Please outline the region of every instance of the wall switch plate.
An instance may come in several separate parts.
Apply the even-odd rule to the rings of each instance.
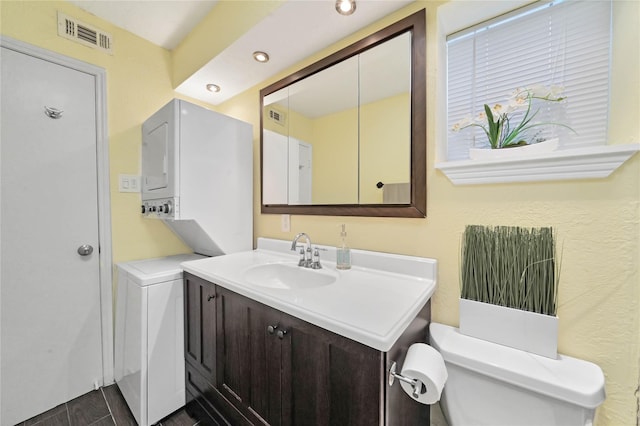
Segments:
[[[119,174],[119,192],[140,192],[140,176],[136,175],[129,175]]]
[[[290,232],[290,215],[288,214],[284,214],[282,215],[281,216],[281,231],[284,232]]]

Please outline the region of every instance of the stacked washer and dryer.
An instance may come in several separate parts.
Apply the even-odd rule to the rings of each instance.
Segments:
[[[250,250],[253,246],[253,154],[252,125],[175,98],[144,122],[142,128],[142,213],[146,218],[163,220],[195,253],[118,264],[115,336],[115,374],[116,382],[139,425],[146,426],[153,424],[185,405],[184,348],[184,307],[181,263],[188,260]]]

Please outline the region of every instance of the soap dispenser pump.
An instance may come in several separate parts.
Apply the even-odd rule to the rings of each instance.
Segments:
[[[345,229],[346,225],[342,223],[341,240],[340,246],[336,248],[336,268],[342,270],[351,269],[351,263],[350,250],[347,245],[346,238],[347,234]]]

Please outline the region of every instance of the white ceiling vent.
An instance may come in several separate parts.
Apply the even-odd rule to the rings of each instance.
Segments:
[[[112,36],[109,34],[90,25],[86,24],[63,13],[58,11],[58,35],[65,38],[75,41],[90,47],[99,49],[112,55]]]
[[[286,114],[272,107],[268,109],[268,118],[272,121],[283,126],[287,125],[286,124]]]

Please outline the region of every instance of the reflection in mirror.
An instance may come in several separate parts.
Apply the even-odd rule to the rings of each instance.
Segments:
[[[304,115],[309,118],[309,132],[314,151],[313,166],[312,204],[358,204],[358,171],[357,167],[358,153],[358,57],[352,57],[305,79],[293,85],[295,93],[290,93],[290,111],[304,111]],[[303,114],[294,114],[297,119]]]
[[[266,88],[261,91],[262,119],[262,211],[266,213],[287,213],[424,217],[426,200],[425,163],[424,90],[425,86],[424,61],[424,11],[421,11],[313,65]]]
[[[411,97],[411,38],[409,33],[405,33],[358,55],[360,59],[359,163],[360,204],[410,204]]]
[[[263,204],[358,204],[358,108],[358,58],[354,57],[300,81],[264,98],[264,129],[268,131],[263,134],[263,163],[266,176],[263,175]],[[287,199],[282,198],[282,194],[288,194]],[[274,176],[278,177],[276,186]],[[280,187],[285,184],[289,189]],[[288,164],[283,168],[282,163]]]

